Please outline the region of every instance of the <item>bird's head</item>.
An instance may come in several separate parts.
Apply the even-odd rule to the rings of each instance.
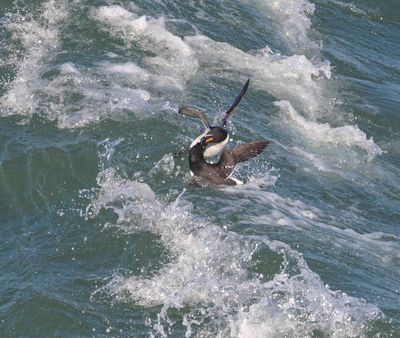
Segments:
[[[206,135],[202,137],[201,142],[205,150],[204,153],[204,157],[211,157],[219,155],[223,150],[225,146],[229,141],[229,137],[228,133],[226,129],[221,127],[211,127],[211,128]]]

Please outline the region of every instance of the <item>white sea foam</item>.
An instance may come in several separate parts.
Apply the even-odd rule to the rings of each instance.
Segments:
[[[328,2],[332,3],[342,8],[350,10],[353,13],[362,17],[370,18],[367,12],[363,10],[358,7],[353,3],[345,2],[334,0],[328,0]]]
[[[254,53],[247,53],[228,44],[214,41],[202,35],[187,37],[183,39],[169,32],[162,17],[158,19],[138,15],[119,6],[104,6],[92,10],[92,17],[102,29],[108,32],[116,38],[122,39],[127,49],[132,45],[143,54],[137,61],[121,62],[100,61],[97,68],[92,70],[83,68],[68,62],[60,67],[60,75],[50,81],[41,79],[42,67],[36,71],[35,65],[40,64],[57,49],[59,42],[59,26],[66,15],[62,11],[56,12],[51,26],[43,26],[33,21],[34,27],[22,22],[8,28],[25,32],[22,37],[31,51],[20,66],[20,70],[13,86],[2,99],[4,106],[15,107],[33,112],[35,105],[35,88],[46,92],[47,101],[41,105],[42,110],[47,107],[47,116],[51,119],[59,119],[61,127],[74,127],[100,120],[104,116],[119,118],[125,114],[119,110],[142,111],[150,110],[146,102],[164,105],[163,99],[170,100],[172,91],[181,96],[187,82],[195,76],[200,62],[207,73],[216,73],[233,78],[250,76],[254,85],[260,89],[272,94],[278,98],[290,100],[313,116],[323,109],[323,88],[317,79],[330,78],[330,65],[326,62],[313,64],[305,56],[295,55],[288,57],[273,54],[267,49]],[[73,93],[85,97],[78,102],[65,103]],[[35,39],[46,42],[36,45],[30,40],[30,34],[34,34]],[[111,86],[101,83],[104,76],[112,82]],[[224,71],[228,66],[230,70],[229,75]],[[55,4],[51,1],[48,6]],[[50,15],[46,11],[44,16]],[[22,101],[19,97],[26,97]]]
[[[160,336],[167,336],[169,321],[169,310],[186,308],[182,324],[187,327],[186,336],[192,336],[196,332],[201,335],[211,335],[245,337],[274,337],[287,336],[300,337],[311,336],[316,329],[335,337],[362,335],[369,321],[380,316],[380,311],[375,307],[343,293],[330,290],[308,267],[301,255],[283,243],[258,237],[243,237],[227,231],[205,220],[192,216],[191,208],[182,195],[172,204],[165,204],[159,200],[147,184],[119,178],[112,168],[100,172],[98,179],[99,191],[87,211],[93,218],[104,208],[113,210],[118,216],[115,226],[129,233],[149,231],[158,236],[162,244],[169,252],[170,262],[165,264],[151,277],[138,276],[126,277],[114,275],[110,282],[93,293],[94,299],[105,292],[116,300],[133,302],[144,307],[163,306],[153,329]],[[283,264],[271,280],[266,280],[261,276],[250,275],[248,270],[254,253],[261,247],[265,247],[283,258]]]
[[[299,114],[292,106],[289,101],[280,101],[274,103],[286,114],[286,118],[290,120],[290,125],[296,129],[296,131],[304,135],[307,139],[312,141],[319,145],[330,145],[333,147],[357,147],[363,150],[367,153],[368,160],[371,160],[375,157],[382,154],[382,151],[377,144],[373,141],[372,137],[368,139],[365,133],[356,126],[351,125],[347,125],[340,127],[332,127],[327,123],[320,123],[313,121],[309,121]],[[316,163],[319,168],[323,169],[323,165],[317,161]],[[335,160],[339,160],[337,157]]]
[[[80,75],[80,73],[76,66],[71,62],[70,62],[62,64],[59,68],[60,68],[60,74],[65,75],[69,75],[73,74],[76,75]]]
[[[107,61],[99,61],[98,67],[88,68],[69,62],[59,66],[59,74],[45,79],[42,74],[49,69],[48,63],[57,51],[60,43],[60,28],[69,16],[62,3],[52,0],[44,5],[41,16],[35,19],[16,15],[6,23],[6,28],[12,32],[16,39],[22,42],[26,50],[24,58],[18,65],[18,72],[5,95],[1,99],[1,114],[34,114],[40,103],[40,112],[46,115],[49,119],[58,120],[60,127],[78,127],[98,121],[105,117],[120,119],[125,118],[127,110],[134,112],[140,116],[149,112],[152,104],[164,106],[163,97],[171,98],[171,93],[182,92],[186,83],[196,72],[198,66],[190,48],[178,37],[167,31],[163,18],[156,19],[144,16],[139,17],[135,14],[119,6],[105,6],[93,10],[92,17],[97,21],[101,28],[108,31],[117,38],[123,39],[127,47],[134,43],[142,53],[153,56],[142,57],[139,65],[132,62],[118,63]],[[111,84],[103,82],[104,78],[109,79]],[[79,100],[70,101],[71,95]],[[150,101],[154,93],[155,99]]]
[[[174,173],[175,165],[173,154],[169,153],[170,154],[165,154],[154,166],[148,173],[151,177],[152,176],[160,172],[163,172],[168,175],[172,175]],[[179,167],[177,172],[175,170],[175,175],[176,177],[179,173]]]
[[[312,116],[318,115],[318,112],[322,110],[324,106],[324,88],[319,79],[325,78],[329,79],[331,75],[331,71],[329,62],[322,62],[314,64],[303,55],[295,55],[288,57],[273,54],[267,49],[260,50],[256,53],[247,53],[227,43],[215,41],[203,35],[197,35],[195,36],[185,37],[184,41],[188,43],[193,49],[201,64],[205,69],[209,69],[210,73],[220,69],[218,75],[236,79],[240,76],[244,77],[251,77],[253,86],[271,94],[280,99],[285,99],[294,102],[307,112]],[[224,71],[228,66],[231,71],[229,74]]]
[[[151,96],[149,92],[143,89],[137,89],[126,86],[123,79],[112,78],[111,84],[102,82],[109,74],[109,70],[101,71],[96,68],[92,69],[80,67],[70,62],[59,65],[59,75],[53,78],[47,85],[47,96],[53,98],[50,103],[46,103],[52,108],[47,111],[47,117],[53,120],[57,120],[60,127],[67,128],[81,127],[90,123],[96,122],[106,117],[121,120],[127,118],[129,112],[134,112],[138,118],[146,114],[151,110],[149,102]],[[69,100],[72,94],[80,98],[74,101]],[[121,66],[117,64],[117,69]]]
[[[37,104],[36,94],[43,88],[44,82],[41,77],[41,73],[46,67],[46,63],[59,46],[59,26],[65,21],[68,16],[68,12],[66,7],[62,1],[50,0],[43,5],[43,9],[39,18],[35,19],[29,16],[14,15],[12,20],[8,21],[5,25],[6,29],[13,33],[14,38],[19,40],[23,45],[25,49],[25,55],[18,65],[16,75],[6,94],[0,98],[1,109],[0,111],[3,115],[14,114],[16,113],[30,115],[37,109]]]
[[[35,25],[32,29],[23,22],[8,26],[14,30],[29,30],[52,47],[33,44],[20,68],[18,75],[11,88],[2,99],[2,107],[13,108],[10,112],[33,114],[37,105],[36,90],[44,92],[46,101],[41,103],[41,108],[49,119],[58,121],[60,127],[72,128],[98,122],[105,117],[118,120],[125,119],[131,112],[140,118],[166,105],[166,98],[170,99],[171,93],[182,92],[186,81],[196,72],[197,62],[193,57],[190,48],[178,37],[167,31],[163,18],[157,19],[137,15],[119,6],[105,6],[93,10],[92,15],[101,28],[108,31],[117,38],[122,38],[128,47],[133,43],[145,54],[152,54],[157,56],[141,58],[140,65],[133,62],[114,62],[116,54],[105,53],[108,61],[99,61],[95,67],[85,67],[68,61],[58,67],[59,73],[46,81],[40,75],[46,66],[41,64],[57,50],[59,43],[59,26],[64,18],[64,14],[50,26],[43,27],[34,21]],[[30,35],[26,34],[21,37],[28,41]],[[44,16],[51,15],[45,11]],[[54,3],[49,1],[48,7]]]
[[[118,145],[124,141],[124,138],[120,138],[115,140],[110,140],[108,138],[97,143],[100,145],[105,149],[103,151],[99,153],[100,157],[104,160],[108,162],[110,162],[111,159],[115,151],[115,149]]]
[[[386,273],[393,279],[398,280],[400,277],[400,240],[396,235],[377,232],[361,234],[351,229],[344,229],[345,236],[338,236],[336,240],[346,247],[352,247],[353,254],[364,260],[367,258],[367,262],[369,265],[374,262],[373,266],[382,268],[386,268]],[[365,252],[368,252],[368,257],[365,257]],[[398,269],[394,269],[394,267],[398,267]]]
[[[317,44],[311,40],[308,36],[309,31],[311,27],[311,22],[310,18],[313,14],[315,10],[315,5],[307,0],[242,0],[242,1],[253,5],[263,12],[269,18],[272,16],[278,22],[277,26],[280,30],[284,38],[288,40],[291,45],[301,49],[305,49],[310,47],[317,48]]]
[[[301,234],[306,232],[309,239],[317,246],[343,251],[349,254],[361,264],[373,267],[379,270],[381,274],[386,273],[389,280],[400,277],[400,268],[397,272],[393,271],[393,266],[400,266],[400,241],[398,237],[392,234],[388,234],[379,232],[361,234],[351,229],[347,228],[343,229],[344,225],[351,224],[355,226],[360,223],[366,223],[369,221],[351,210],[343,211],[338,215],[332,215],[313,206],[310,206],[298,200],[280,196],[276,193],[267,191],[261,191],[249,190],[245,192],[246,196],[256,200],[259,205],[268,205],[272,208],[270,212],[251,216],[250,220],[252,224],[280,227],[286,227],[290,229],[289,231],[297,231]],[[372,272],[372,268],[366,269]],[[249,220],[245,220],[247,225]],[[234,193],[234,190],[228,190]]]
[[[318,222],[318,216],[322,213],[317,208],[305,205],[304,203],[298,200],[289,198],[285,198],[274,192],[262,191],[253,191],[246,191],[246,195],[254,197],[261,205],[268,205],[272,207],[271,213],[251,217],[251,221],[257,224],[267,224],[272,226],[285,227],[300,231],[308,230],[312,227],[318,226],[321,227],[325,227],[325,223]]]
[[[264,284],[264,291],[269,297],[262,297],[260,301],[252,305],[247,309],[240,309],[236,317],[230,322],[229,331],[229,336],[240,337],[311,337],[315,331],[323,332],[332,337],[352,337],[359,336],[366,327],[366,322],[375,318],[379,312],[376,308],[367,305],[363,302],[342,293],[330,291],[321,281],[317,275],[310,271],[303,258],[296,252],[279,242],[272,242],[270,245],[272,249],[284,252],[285,258],[282,272],[276,275],[273,280]],[[225,331],[218,336],[225,337]]]
[[[131,76],[135,78],[139,83],[143,81],[147,81],[148,80],[150,76],[148,72],[142,68],[138,66],[132,62],[122,63],[116,63],[114,64],[112,63],[107,62],[101,65],[104,67],[106,71],[108,71],[112,73],[115,73],[127,76]]]
[[[144,57],[143,62],[146,66],[148,74],[151,78],[153,86],[169,90],[173,87],[179,90],[183,90],[185,86],[186,81],[191,78],[196,71],[198,67],[197,61],[194,57],[190,47],[179,37],[171,33],[166,29],[163,17],[157,19],[146,16],[138,16],[134,13],[126,10],[119,6],[103,6],[93,11],[93,18],[107,27],[107,30],[115,36],[122,39],[128,47],[134,43],[138,45],[146,52],[150,52],[156,55]]]

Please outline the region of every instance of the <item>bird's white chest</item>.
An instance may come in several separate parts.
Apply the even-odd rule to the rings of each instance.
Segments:
[[[229,136],[228,134],[226,138],[224,141],[217,143],[207,145],[203,154],[204,158],[211,158],[220,155],[229,141]],[[190,148],[199,143],[204,136],[206,136],[209,131],[210,130],[206,130],[206,131],[191,142]]]

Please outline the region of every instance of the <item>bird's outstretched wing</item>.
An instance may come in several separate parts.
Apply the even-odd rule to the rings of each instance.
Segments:
[[[202,122],[205,127],[209,129],[210,127],[210,125],[207,117],[204,112],[196,108],[188,106],[183,106],[185,107],[180,108],[178,112],[180,114],[197,118],[199,118]]]
[[[228,150],[224,150],[220,157],[220,161],[214,165],[219,166],[220,172],[222,177],[227,178],[231,175],[235,168],[238,163],[246,161],[259,155],[271,141],[265,140],[242,144],[232,149]]]
[[[203,125],[207,128],[211,128],[207,117],[203,111],[199,109],[192,107],[188,106],[184,106],[179,109],[178,113],[184,115],[193,117],[198,118],[202,121]],[[241,91],[229,109],[225,113],[221,122],[221,126],[225,128],[228,121],[237,108],[240,103],[242,98],[245,94],[249,85],[250,79],[248,79],[243,87]]]
[[[222,122],[222,127],[226,127],[226,125],[228,121],[231,116],[236,110],[242,98],[245,94],[249,85],[250,79],[248,79],[243,87],[241,91],[229,109],[225,112]]]
[[[230,152],[236,163],[238,163],[243,162],[255,157],[261,153],[270,142],[271,141],[264,140],[260,140],[262,141],[256,141],[249,143],[242,144],[232,149]]]

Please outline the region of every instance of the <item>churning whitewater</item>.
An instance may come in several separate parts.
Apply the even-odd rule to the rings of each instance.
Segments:
[[[232,337],[398,337],[400,326],[400,242],[399,125],[397,116],[400,105],[399,23],[395,0],[380,4],[325,0],[236,0],[222,1],[49,1],[8,1],[0,5],[0,226],[2,273],[0,291],[0,336]],[[248,77],[251,84],[229,124],[229,148],[256,140],[272,140],[261,156],[242,164],[234,174],[244,185],[200,188],[191,185],[187,151],[193,140],[204,131],[198,122],[178,114],[179,107],[187,105],[204,109],[212,125],[219,121]]]

